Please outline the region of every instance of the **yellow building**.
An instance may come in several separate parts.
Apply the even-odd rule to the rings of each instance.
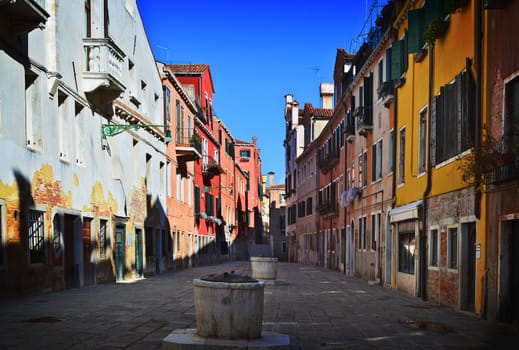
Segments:
[[[471,152],[477,141],[480,127],[476,97],[478,77],[476,73],[475,8],[472,1],[422,1],[406,1],[394,23],[397,39],[392,48],[392,78],[397,82],[396,143],[396,184],[395,207],[390,214],[393,230],[393,287],[442,305],[479,314],[481,310],[482,279],[484,256],[480,253],[484,248],[484,223],[479,219],[483,203],[481,193],[463,177],[463,158]]]

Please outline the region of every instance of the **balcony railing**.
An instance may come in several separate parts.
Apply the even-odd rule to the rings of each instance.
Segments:
[[[338,150],[333,150],[323,155],[319,155],[318,160],[318,165],[321,171],[324,173],[328,172],[334,165],[338,163],[340,156],[340,154]]]
[[[45,0],[20,0],[16,1],[4,0],[0,0],[0,12],[4,13],[6,18],[9,18],[6,24],[11,26],[13,32],[17,34],[27,33],[39,27],[43,28],[49,15],[45,9]]]
[[[83,87],[86,92],[102,94],[106,96],[95,96],[102,99],[105,103],[118,97],[125,89],[123,82],[124,61],[126,56],[124,52],[109,38],[83,38],[83,44],[85,51],[85,69],[83,73]]]
[[[372,108],[368,106],[361,106],[356,109],[355,112],[358,133],[363,136],[366,136],[373,128]]]
[[[387,82],[383,82],[381,86],[379,86],[378,90],[377,88],[378,98],[381,99],[385,107],[389,107],[390,103],[394,100],[394,86],[393,81],[385,81]]]
[[[206,155],[203,155],[202,158],[203,159],[202,166],[202,172],[204,176],[209,176],[207,177],[211,178],[224,172],[223,171],[223,170],[219,164],[215,159],[210,156]]]
[[[485,173],[485,182],[488,184],[496,184],[501,182],[519,179],[519,165],[512,160],[507,163],[496,167]]]
[[[188,129],[176,128],[175,138],[176,150],[177,159],[182,162],[186,162],[196,160],[202,158],[202,145],[201,140],[198,134],[194,133],[193,129]]]
[[[338,215],[338,203],[333,200],[329,202],[324,202],[318,205],[318,209],[320,214],[323,216],[331,216]]]

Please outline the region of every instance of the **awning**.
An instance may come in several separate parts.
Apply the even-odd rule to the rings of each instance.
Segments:
[[[390,219],[391,222],[397,222],[406,220],[417,219],[419,216],[419,210],[424,200],[419,200],[414,202],[401,206],[394,208],[389,211]]]

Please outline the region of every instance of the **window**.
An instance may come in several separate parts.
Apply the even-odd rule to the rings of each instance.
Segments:
[[[175,125],[176,133],[176,142],[179,143],[184,143],[184,137],[183,133],[184,133],[183,125],[184,115],[184,110],[179,100],[176,100],[176,127]]]
[[[433,98],[431,114],[431,122],[434,133],[431,143],[435,145],[435,152],[432,156],[433,164],[438,164],[451,158],[468,149],[474,145],[475,116],[474,111],[475,85],[471,73],[464,71],[456,76],[453,82],[440,88],[440,94]]]
[[[107,258],[107,250],[110,244],[108,240],[107,224],[107,220],[100,219],[99,236],[99,255],[100,259],[104,259]]]
[[[403,184],[405,180],[405,128],[400,129],[400,135],[399,154],[398,183]]]
[[[63,232],[61,223],[61,219],[59,214],[55,214],[53,220],[53,234],[52,241],[54,257],[60,257],[60,256],[62,252],[62,232]]]
[[[75,118],[74,122],[75,136],[74,135],[75,141],[75,148],[76,154],[75,161],[77,165],[85,166],[85,153],[87,141],[86,138],[88,134],[83,131],[87,129],[83,115],[84,106],[76,102],[75,105]]]
[[[286,226],[286,219],[285,215],[280,215],[279,218],[280,222],[279,220],[279,226],[280,230],[285,230]]]
[[[167,125],[171,124],[171,92],[169,88],[170,87],[165,87],[164,94],[165,104],[164,109],[165,107],[165,115],[166,123]]]
[[[70,126],[68,105],[68,96],[62,92],[58,90],[58,118],[59,158],[64,161],[69,161],[70,141]]]
[[[28,226],[28,235],[30,259],[30,263],[45,263],[46,261],[45,241],[44,232],[44,212],[35,210],[29,210]]]
[[[298,203],[298,217],[304,217],[306,214],[305,205],[305,201],[302,201]]]
[[[361,187],[367,186],[368,173],[367,170],[368,163],[367,162],[367,151],[364,151],[362,155],[361,154],[362,159],[360,160],[361,162],[361,164],[359,164],[362,168],[361,172],[362,174],[361,178],[362,182]]]
[[[419,130],[418,161],[418,173],[421,174],[425,172],[426,160],[426,132],[427,124],[426,126],[427,113],[427,109],[425,108],[420,111],[419,120]]]
[[[408,233],[399,233],[399,248],[398,253],[399,257],[398,266],[398,271],[403,273],[414,274],[415,264],[415,235],[412,231]]]
[[[504,130],[504,144],[507,149],[504,150],[514,155],[516,160],[516,168],[519,157],[519,75],[505,85],[505,107]]]
[[[390,173],[394,171],[394,161],[395,141],[395,134],[394,130],[391,130],[389,133],[389,146],[388,165],[388,170]]]
[[[381,178],[382,178],[382,140],[381,140],[377,142],[378,143],[372,145],[372,181],[375,181]]]
[[[377,89],[379,89],[382,87],[384,80],[384,76],[383,72],[384,68],[384,61],[382,58],[378,63],[378,84]]]
[[[310,198],[307,198],[306,209],[306,215],[311,215],[312,213],[313,208],[312,207],[312,202],[313,198],[312,197],[308,197]]]
[[[146,173],[145,182],[147,193],[150,194],[152,186],[151,187],[151,182],[152,160],[151,162],[152,157],[150,154],[146,154]]]
[[[359,218],[359,226],[358,249],[361,250],[365,250],[366,248],[366,217],[363,217]]]
[[[457,235],[457,229],[456,227],[455,227],[448,228],[448,268],[453,269],[457,269],[458,244]]]
[[[373,214],[371,217],[371,251],[375,251],[377,247],[377,237],[379,237],[380,226],[381,222],[381,215],[382,214],[378,213],[377,214]]]
[[[439,230],[435,229],[430,231],[429,246],[429,257],[430,255],[429,265],[434,267],[438,267],[438,231]]]
[[[240,149],[240,158],[249,159],[250,157],[250,150],[246,149],[242,149],[241,151]]]
[[[373,144],[372,147],[372,180],[373,182],[377,180],[377,172],[376,168],[377,164],[377,148],[376,144]]]
[[[26,93],[25,109],[26,125],[26,138],[27,146],[34,149],[41,149],[42,145],[42,126],[41,95],[40,80],[37,74],[30,71],[26,73],[25,79]]]
[[[391,52],[391,80],[399,80],[406,71],[408,67],[408,63],[407,34],[404,34],[401,40],[392,43]]]

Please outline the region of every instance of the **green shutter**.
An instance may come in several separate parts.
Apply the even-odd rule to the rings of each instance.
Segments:
[[[200,188],[197,186],[195,186],[194,189],[194,204],[195,214],[201,213],[200,212]]]
[[[425,2],[425,25],[427,25],[433,20],[440,17],[444,17],[445,15],[445,7],[444,0],[430,0]]]
[[[425,22],[425,10],[422,8],[416,10],[408,12],[408,27],[409,25],[408,34],[408,48],[407,53],[415,53],[419,51],[423,47],[424,43],[423,34]]]
[[[392,43],[391,54],[391,80],[395,80],[400,78],[402,73],[402,63],[401,59],[402,51],[403,44],[402,41],[396,41]]]

